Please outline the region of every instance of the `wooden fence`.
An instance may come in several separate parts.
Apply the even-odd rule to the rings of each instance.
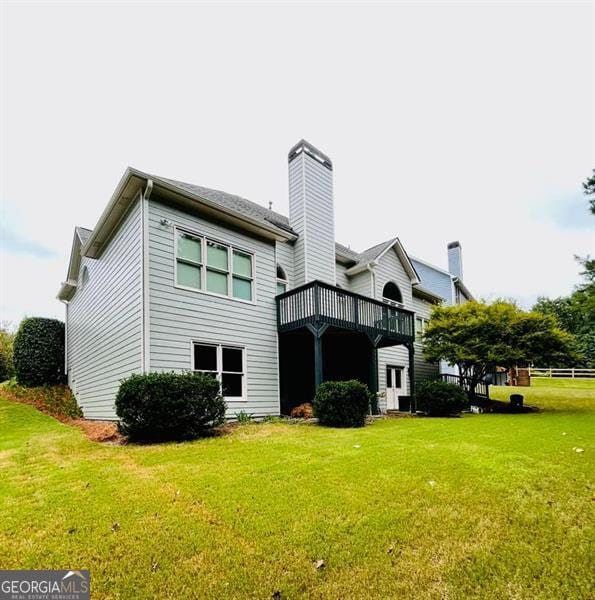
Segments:
[[[530,367],[528,370],[531,377],[562,378],[595,378],[595,369],[564,368],[540,368]]]

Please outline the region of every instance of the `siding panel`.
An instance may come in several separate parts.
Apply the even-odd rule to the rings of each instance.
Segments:
[[[294,268],[290,246],[264,241],[214,223],[198,215],[192,215],[161,202],[155,197],[149,204],[150,368],[157,371],[182,371],[192,369],[191,344],[193,339],[218,343],[241,345],[246,348],[247,375],[247,401],[228,401],[228,418],[241,410],[260,416],[279,413],[278,362],[275,295],[276,291],[276,263],[281,262],[292,282]],[[176,225],[245,249],[254,254],[255,304],[248,303],[175,287],[174,258],[175,247],[173,227],[160,224],[163,217]],[[283,261],[277,259],[283,255]]]
[[[81,268],[88,268],[89,278],[85,286],[77,291],[68,306],[67,351],[68,381],[85,416],[92,419],[115,419],[114,400],[121,380],[141,370],[141,232],[140,203],[138,200],[133,206],[103,253],[98,259],[82,258]]]

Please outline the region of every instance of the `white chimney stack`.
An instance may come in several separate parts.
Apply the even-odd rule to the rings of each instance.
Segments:
[[[295,245],[295,273],[296,285],[301,285],[313,280],[321,280],[334,285],[336,281],[335,272],[335,243],[332,163],[329,157],[304,140],[300,140],[290,151],[288,156],[289,168],[289,218],[291,226],[299,236]]]
[[[462,247],[458,241],[455,241],[448,244],[448,269],[451,274],[459,279],[463,279],[462,254]]]

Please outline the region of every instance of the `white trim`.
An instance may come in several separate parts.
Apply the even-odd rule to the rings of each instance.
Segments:
[[[181,289],[251,305],[256,305],[257,290],[256,283],[256,266],[255,253],[252,251],[215,237],[209,236],[187,227],[174,224],[172,228],[173,230],[173,250],[174,288]],[[177,280],[177,263],[178,259],[177,252],[177,243],[178,231],[194,237],[201,243],[201,262],[200,266],[201,278],[201,289],[179,284]],[[227,273],[228,291],[227,295],[209,291],[206,288],[207,266],[207,245],[208,241],[228,247],[228,269]],[[233,296],[233,254],[234,250],[250,256],[251,261],[252,273],[251,281],[252,299],[250,300],[239,298]],[[242,278],[247,281],[247,278]]]
[[[206,372],[215,372],[213,371],[203,371],[194,369],[194,346],[199,345],[212,346],[216,347],[216,358],[217,362],[216,377],[220,384],[222,384],[222,374],[238,374],[242,375],[242,396],[222,396],[226,402],[248,402],[248,380],[247,357],[247,347],[241,344],[220,342],[216,342],[209,340],[192,338],[190,341],[190,371],[195,373]],[[224,372],[222,369],[222,348],[238,349],[242,351],[242,373],[228,371]]]
[[[150,271],[149,266],[149,199],[152,189],[152,184],[149,179],[147,187],[140,197],[141,239],[141,369],[144,374],[150,372],[150,288],[149,275]]]

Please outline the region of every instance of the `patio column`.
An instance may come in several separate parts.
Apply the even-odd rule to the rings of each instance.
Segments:
[[[323,381],[323,366],[322,339],[322,335],[314,334],[314,350],[315,390],[316,392]]]
[[[376,345],[372,344],[370,356],[370,368],[369,389],[374,397],[371,408],[371,414],[375,415],[380,414],[378,398],[378,351]]]
[[[313,335],[314,341],[314,372],[315,392],[323,381],[323,354],[322,339],[324,332],[328,329],[328,324],[320,324],[316,326],[312,324],[307,324],[306,326]]]
[[[415,402],[415,374],[414,355],[415,351],[413,343],[407,344],[409,356],[409,375],[410,397],[411,398],[410,405],[410,412],[414,413],[416,409]]]

